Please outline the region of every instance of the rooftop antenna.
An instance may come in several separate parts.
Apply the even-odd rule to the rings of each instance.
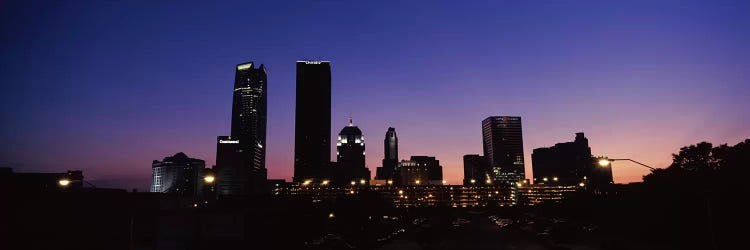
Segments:
[[[350,127],[353,126],[352,118],[350,114],[349,119],[349,125]]]

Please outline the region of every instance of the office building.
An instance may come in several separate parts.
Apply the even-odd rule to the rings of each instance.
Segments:
[[[337,166],[333,170],[335,173],[335,180],[334,184],[339,185],[348,184],[353,181],[358,182],[365,180],[369,182],[370,178],[370,172],[365,163],[365,139],[361,131],[358,127],[353,125],[351,117],[349,120],[349,124],[342,129],[337,138],[337,150],[336,154],[337,158]]]
[[[489,162],[485,156],[481,156],[476,154],[471,155],[463,155],[464,173],[463,185],[470,185],[478,183],[486,183],[487,179],[491,181],[491,173],[489,165]]]
[[[180,152],[172,156],[166,157],[161,161],[155,160],[152,163],[152,177],[151,192],[164,193],[169,193],[183,195],[196,195],[202,186],[200,184],[202,174],[205,168],[205,163],[203,160],[190,158],[185,154]]]
[[[518,194],[517,203],[523,206],[531,206],[543,204],[558,203],[562,203],[576,194],[585,188],[578,185],[556,185],[534,184],[524,184],[522,185],[518,185],[517,194]]]
[[[399,185],[405,185],[409,186],[414,185],[443,185],[443,178],[442,167],[439,162],[435,157],[425,156],[413,156],[408,160],[403,160],[399,163],[398,170],[399,175],[398,180]]]
[[[573,186],[577,186],[582,183],[585,185],[591,185],[590,188],[598,188],[612,184],[612,177],[611,168],[605,167],[600,167],[591,154],[591,149],[589,146],[588,140],[583,133],[577,133],[573,142],[558,143],[551,147],[534,149],[532,155],[532,165],[534,176],[534,183],[550,185]]]
[[[246,195],[263,192],[267,175],[267,170],[265,166],[265,156],[267,113],[267,76],[264,64],[256,68],[253,62],[236,65],[235,80],[233,94],[231,128],[231,136],[218,136],[216,166],[218,191],[220,195]]]
[[[293,180],[298,183],[308,179],[321,180],[330,177],[330,153],[331,147],[330,143],[331,117],[331,72],[330,61],[296,61],[296,92],[295,125],[294,172]]]
[[[389,127],[385,135],[384,144],[384,157],[382,161],[382,166],[377,168],[376,178],[374,179],[381,180],[393,180],[397,176],[396,172],[396,168],[398,165],[398,138],[394,127]]]
[[[525,179],[525,170],[523,148],[522,126],[521,117],[501,116],[491,116],[482,121],[483,151],[489,162],[491,171],[492,181],[496,184],[514,184],[519,181]]]

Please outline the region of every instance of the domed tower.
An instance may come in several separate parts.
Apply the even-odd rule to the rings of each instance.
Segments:
[[[370,173],[365,164],[365,139],[360,129],[352,124],[352,120],[350,117],[348,126],[344,127],[338,135],[337,146],[338,178],[338,184],[347,184],[353,181],[360,186],[362,179],[369,183]]]

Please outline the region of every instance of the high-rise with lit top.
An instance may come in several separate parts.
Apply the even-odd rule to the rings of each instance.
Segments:
[[[519,181],[525,179],[525,171],[521,117],[503,116],[493,116],[482,120],[483,151],[490,165],[490,175],[492,179],[486,182],[498,184],[502,183],[509,184],[514,184]]]
[[[396,134],[395,128],[389,127],[385,135],[384,144],[384,157],[382,161],[382,167],[378,167],[376,174],[376,179],[381,180],[393,180],[397,176],[395,171],[398,164],[398,138]]]
[[[265,156],[267,113],[267,76],[265,67],[261,64],[257,69],[252,61],[236,65],[232,104],[231,137],[219,137],[217,145],[217,190],[220,195],[246,195],[261,192],[265,184],[267,173],[265,165]]]
[[[358,127],[353,125],[351,117],[347,126],[342,129],[337,138],[337,163],[336,167],[337,179],[336,184],[342,184],[349,183],[352,181],[359,182],[363,180],[370,181],[370,171],[366,168],[365,161],[365,139],[361,131]]]

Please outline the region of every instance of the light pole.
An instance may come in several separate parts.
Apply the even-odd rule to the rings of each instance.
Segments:
[[[617,161],[630,161],[640,165],[649,169],[652,171],[653,171],[656,169],[652,167],[637,161],[630,159],[611,159],[604,157],[600,157],[598,161],[598,164],[603,167],[609,166],[612,162]]]

